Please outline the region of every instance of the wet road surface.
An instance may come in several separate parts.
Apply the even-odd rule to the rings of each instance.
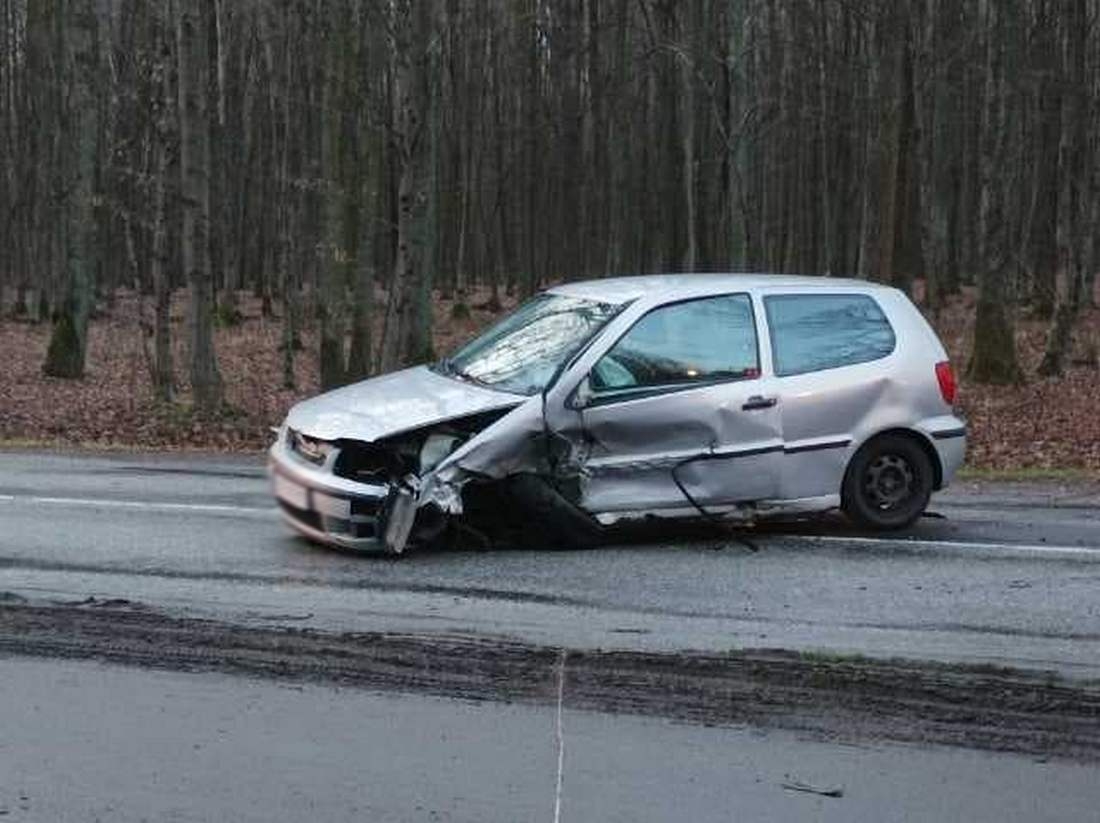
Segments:
[[[279,524],[258,459],[5,453],[0,461],[0,813],[10,820],[554,820],[556,802],[561,820],[1090,820],[1100,802],[1094,767],[1100,759],[1100,488],[969,484],[936,497],[931,516],[903,535],[856,534],[837,521],[708,536],[637,534],[595,551],[455,550],[414,553],[398,561],[333,552],[296,539]]]
[[[812,524],[728,538],[636,540],[591,551],[459,550],[413,553],[399,560],[342,554],[311,545],[291,535],[277,519],[259,460],[139,457],[102,458],[0,453],[0,590],[29,596],[122,598],[236,619],[345,630],[483,633],[580,648],[681,649],[780,648],[995,664],[1054,670],[1070,676],[1100,678],[1100,490],[1071,488],[1000,486],[947,491],[933,499],[933,516],[902,535],[870,536],[851,533],[838,523]]]
[[[835,821],[849,823],[973,821],[1083,823],[1096,819],[1095,764],[1076,764],[1019,755],[886,744],[843,745],[802,739],[786,732],[704,727],[654,719],[566,710],[561,717],[560,791],[556,708],[374,693],[315,685],[294,686],[215,675],[192,675],[80,663],[33,660],[0,660],[0,812],[5,820],[59,823],[170,821],[299,822],[468,821],[472,823],[509,823],[559,820],[637,823],[759,821]]]

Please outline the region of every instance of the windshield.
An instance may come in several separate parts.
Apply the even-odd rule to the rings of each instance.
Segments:
[[[437,363],[437,369],[446,374],[472,380],[500,390],[528,395],[542,391],[574,353],[580,350],[602,326],[620,310],[621,306],[557,294],[543,294],[536,297],[462,347],[453,356]]]

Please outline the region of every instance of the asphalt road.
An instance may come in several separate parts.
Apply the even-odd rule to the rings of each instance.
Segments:
[[[415,553],[398,560],[333,552],[296,539],[277,521],[260,460],[0,453],[0,817],[14,821],[263,820],[615,820],[1072,821],[1100,819],[1095,770],[1100,744],[1100,489],[1045,486],[963,487],[938,496],[930,516],[906,534],[885,537],[853,533],[837,520],[714,537],[645,533],[596,551],[456,550]]]
[[[902,535],[856,535],[837,522],[747,533],[748,545],[735,536],[688,539],[647,536],[593,551],[459,550],[413,553],[399,560],[343,554],[314,546],[289,534],[275,514],[260,461],[222,458],[101,457],[0,453],[0,590],[30,597],[119,598],[240,622],[304,626],[322,629],[487,634],[575,648],[676,649],[785,648],[829,653],[973,662],[1052,670],[1071,677],[1100,678],[1100,490],[1068,487],[973,486],[940,494],[932,502],[933,516]]]
[[[846,745],[801,739],[787,732],[674,724],[664,720],[566,710],[559,726],[555,707],[463,701],[308,685],[284,685],[212,674],[196,675],[79,663],[0,659],[0,818],[19,823],[137,823],[147,821],[260,823],[434,821],[489,823],[576,821],[611,823],[836,821],[842,823],[985,821],[1000,823],[1088,823],[1096,820],[1099,797],[1094,765],[959,749],[878,744]]]

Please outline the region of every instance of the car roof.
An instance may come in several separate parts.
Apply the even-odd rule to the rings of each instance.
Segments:
[[[850,287],[865,290],[884,289],[880,284],[858,279],[761,273],[683,273],[633,276],[618,276],[592,280],[563,283],[547,289],[548,292],[612,303],[622,303],[644,296],[660,295],[671,297],[767,287],[823,288]]]

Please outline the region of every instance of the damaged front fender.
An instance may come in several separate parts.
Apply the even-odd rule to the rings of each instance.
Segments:
[[[420,506],[433,504],[449,515],[463,514],[462,489],[472,479],[499,480],[509,476],[524,473],[541,473],[547,469],[545,450],[539,446],[545,433],[540,399],[536,397],[529,400],[467,441],[439,463],[437,467],[420,478],[421,483],[418,501]]]

